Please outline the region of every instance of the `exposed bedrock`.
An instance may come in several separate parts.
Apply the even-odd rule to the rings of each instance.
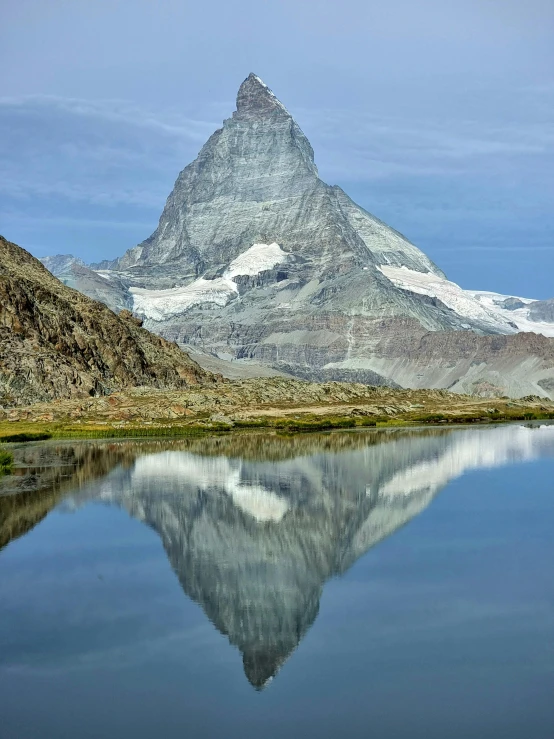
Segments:
[[[62,284],[32,255],[0,236],[0,406],[25,405],[36,402],[65,398],[105,395],[124,388],[146,386],[167,389],[177,389],[216,381],[215,377],[206,373],[175,345],[141,328],[141,321],[124,309],[118,316],[100,302],[93,300]]]

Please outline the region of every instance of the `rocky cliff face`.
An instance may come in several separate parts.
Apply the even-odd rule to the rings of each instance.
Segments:
[[[255,244],[277,242],[284,252],[280,264],[295,264],[295,272],[299,271],[298,260],[305,262],[323,278],[378,264],[393,264],[442,274],[427,257],[403,237],[355,205],[339,188],[326,185],[318,176],[312,147],[291,115],[257,76],[251,74],[240,87],[237,97],[237,111],[210,138],[195,161],[181,172],[168,199],[157,229],[151,237],[108,266],[121,270],[135,268],[135,274],[161,286],[166,276],[173,287],[176,277],[179,283],[225,269],[232,261]],[[372,269],[378,287],[388,289],[387,281]]]
[[[21,405],[57,398],[83,397],[108,394],[114,390],[141,385],[163,388],[177,388],[213,381],[213,377],[204,372],[176,346],[140,327],[140,321],[127,311],[117,316],[102,303],[93,300],[63,285],[37,260],[24,250],[0,236],[0,405]]]
[[[536,301],[530,304],[529,309],[529,313],[531,318],[538,321],[545,322],[554,323],[554,298],[542,301]]]
[[[418,327],[417,333],[471,331],[476,335],[513,334],[522,329],[510,312],[467,292],[446,279],[440,269],[407,239],[356,204],[338,187],[328,185],[319,178],[311,145],[289,112],[258,77],[251,74],[239,88],[236,111],[207,141],[197,158],[179,174],[154,234],[116,260],[95,265],[106,285],[102,296],[90,275],[81,275],[71,284],[116,308],[125,303],[144,318],[146,327],[168,339],[226,360],[251,360],[301,377],[417,384],[418,375],[405,371],[400,379],[389,366],[376,370],[377,347],[407,321]],[[503,374],[492,355],[486,359],[487,368]],[[452,385],[464,380],[463,372],[452,379]],[[535,392],[535,384],[522,393]],[[527,321],[522,330],[533,330]]]

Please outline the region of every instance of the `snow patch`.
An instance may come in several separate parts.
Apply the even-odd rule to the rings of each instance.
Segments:
[[[248,275],[249,276],[256,275],[263,271],[269,270],[286,259],[287,253],[283,251],[277,243],[274,242],[270,244],[255,244],[232,261],[223,276],[231,279],[236,276]]]
[[[480,291],[465,291],[470,295],[480,302],[484,306],[495,311],[509,320],[513,321],[521,332],[532,332],[549,337],[554,337],[554,323],[532,320],[529,315],[530,311],[530,305],[536,301],[533,299],[504,295],[492,292]],[[525,304],[524,306],[515,310],[509,310],[498,304],[511,297],[515,298]]]
[[[200,278],[187,286],[163,290],[153,290],[141,288],[131,288],[130,291],[133,297],[133,311],[153,320],[161,321],[184,312],[192,306],[210,303],[223,307],[228,303],[232,296],[238,292],[236,284],[232,280],[225,278],[219,278],[212,280],[207,280]]]
[[[477,299],[470,293],[462,289],[459,285],[430,272],[419,272],[403,267],[396,267],[383,265],[378,269],[394,284],[398,287],[412,292],[437,298],[460,316],[483,322],[506,333],[515,333],[515,328],[510,325],[511,318],[501,314],[494,306],[487,306]]]
[[[505,333],[532,332],[554,338],[554,323],[532,320],[529,315],[533,299],[504,295],[492,292],[464,290],[456,284],[429,272],[422,273],[402,267],[384,265],[379,268],[385,276],[399,288],[437,298],[460,316],[478,320]],[[512,311],[500,305],[509,297],[514,297],[524,303],[523,307]]]
[[[287,255],[276,242],[271,244],[255,244],[237,257],[231,262],[222,277],[211,280],[200,278],[186,286],[162,290],[154,290],[142,288],[130,288],[133,299],[133,311],[153,320],[161,321],[184,312],[195,305],[212,304],[223,307],[238,293],[238,288],[232,278],[245,275],[252,276],[272,268],[286,259]]]

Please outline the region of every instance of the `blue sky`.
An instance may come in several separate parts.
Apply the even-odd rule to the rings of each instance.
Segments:
[[[408,236],[462,286],[540,298],[554,297],[554,6],[550,0],[453,0],[326,1],[304,0],[213,2],[130,0],[20,0],[0,7],[2,81],[0,85],[0,233],[38,255],[72,253],[90,261],[115,257],[151,234],[178,172],[194,158],[206,138],[232,112],[237,88],[251,70],[260,75],[290,110],[312,142],[322,179],[343,187],[358,203]]]

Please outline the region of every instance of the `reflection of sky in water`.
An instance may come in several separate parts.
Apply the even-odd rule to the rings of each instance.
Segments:
[[[554,557],[554,466],[552,442],[544,442],[551,429],[536,432],[535,453],[507,455],[503,460],[539,457],[532,462],[471,471],[452,480],[430,506],[358,560],[341,578],[330,579],[323,590],[318,617],[270,687],[259,694],[245,680],[240,655],[208,620],[200,607],[184,596],[157,533],[113,506],[84,504],[73,516],[53,512],[28,535],[11,543],[0,555],[0,672],[2,687],[2,739],[45,737],[177,737],[280,736],[454,738],[551,739],[554,722],[554,595],[551,570]],[[333,455],[320,455],[324,480],[332,479]],[[476,432],[458,431],[450,458],[460,459],[460,442]],[[387,468],[380,490],[410,469],[396,469]],[[477,432],[489,457],[495,429]],[[258,483],[271,486],[271,472],[257,467]],[[419,481],[425,454],[410,462]],[[106,478],[97,482],[95,490],[106,490]],[[286,517],[279,524],[256,521],[253,526],[283,525]],[[319,465],[310,457],[311,471]]]

